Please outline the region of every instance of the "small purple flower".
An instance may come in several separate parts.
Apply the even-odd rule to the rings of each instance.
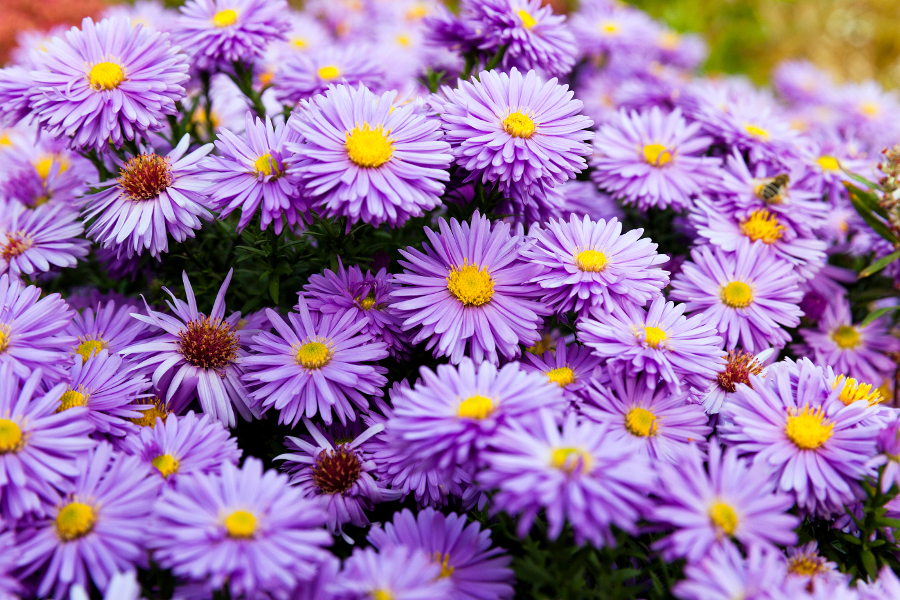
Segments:
[[[570,25],[578,48],[583,54],[597,58],[633,53],[645,46],[648,33],[658,29],[658,25],[647,14],[628,5],[604,0],[592,0],[579,3],[578,10],[573,13]]]
[[[764,376],[765,368],[769,363],[777,357],[777,349],[769,348],[755,355],[741,350],[730,350],[725,358],[724,363],[719,366],[719,371],[714,381],[710,383],[704,391],[698,390],[698,399],[708,414],[713,415],[718,414],[726,403],[733,401],[735,392],[738,384],[743,384],[753,387],[748,376],[755,375]]]
[[[823,578],[828,579],[835,578],[844,579],[848,577],[838,571],[836,563],[826,560],[818,551],[818,545],[815,540],[801,546],[788,548],[787,553],[787,564],[788,578],[802,581],[808,590],[819,583]]]
[[[836,85],[832,76],[824,70],[805,60],[787,60],[779,63],[773,73],[773,85],[781,98],[793,104],[808,105],[821,103],[826,97],[834,92]]]
[[[117,354],[138,340],[144,337],[147,327],[145,323],[132,317],[131,313],[139,309],[138,305],[125,300],[115,299],[111,298],[107,301],[91,299],[88,305],[79,312],[75,312],[72,321],[65,332],[77,338],[73,349],[74,353],[80,355],[83,362],[101,350],[108,350],[111,355]],[[74,300],[69,297],[70,306]]]
[[[11,65],[0,70],[0,125],[14,125],[26,118],[31,111],[31,104],[36,97],[35,92],[35,82],[28,69],[17,65]]]
[[[89,243],[80,237],[85,227],[79,220],[77,211],[63,204],[47,204],[23,211],[11,210],[0,216],[0,274],[8,273],[16,277],[23,275],[31,276],[49,271],[55,268],[68,268],[75,267],[79,259],[84,260],[89,250]]]
[[[526,352],[521,363],[523,370],[527,372],[538,372],[547,377],[550,382],[555,384],[562,388],[564,396],[572,404],[579,405],[587,397],[588,385],[602,361],[599,357],[593,355],[589,348],[575,344],[568,346],[561,342],[555,345],[554,350],[547,350],[541,355],[531,352]]]
[[[384,68],[373,52],[371,47],[364,45],[351,45],[329,44],[307,52],[294,54],[281,58],[272,78],[274,93],[280,102],[291,105],[296,104],[320,94],[327,94],[330,87],[342,84],[355,89],[360,86],[375,91],[384,89]]]
[[[421,551],[400,546],[391,546],[378,553],[372,548],[361,549],[357,547],[353,553],[345,562],[342,570],[332,585],[327,587],[335,600],[367,600],[371,599],[410,600],[445,600],[452,597],[453,586],[447,578],[441,578],[441,567],[434,563]]]
[[[733,600],[737,598],[744,600],[776,600],[784,597],[779,593],[784,587],[786,569],[785,560],[780,551],[756,546],[750,546],[747,558],[743,557],[740,550],[733,544],[714,546],[707,556],[697,563],[686,565],[684,572],[687,579],[677,582],[672,590],[676,597],[685,600]]]
[[[36,142],[34,146],[17,147],[17,152],[0,153],[0,166],[5,172],[4,177],[0,178],[0,197],[18,201],[30,208],[35,208],[45,204],[61,204],[70,209],[81,206],[83,202],[81,197],[88,188],[87,183],[97,181],[97,171],[90,161],[71,150],[66,149],[63,141],[44,139]]]

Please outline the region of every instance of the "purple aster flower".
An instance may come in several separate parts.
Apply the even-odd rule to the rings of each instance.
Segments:
[[[801,546],[788,548],[787,553],[787,574],[789,579],[797,579],[803,582],[808,590],[824,578],[836,578],[845,579],[845,575],[838,571],[836,563],[828,561],[818,552],[818,545],[815,540]]]
[[[513,68],[509,74],[496,71],[482,71],[474,81],[459,81],[457,89],[443,88],[444,99],[439,109],[447,141],[451,144],[456,164],[470,172],[468,180],[480,180],[486,184],[497,184],[504,193],[515,191],[532,195],[542,195],[544,188],[562,184],[587,167],[584,157],[590,154],[590,146],[584,143],[593,137],[592,120],[580,114],[583,105],[566,86],[558,84],[556,78],[544,81],[532,70],[524,74]]]
[[[536,516],[544,510],[549,526],[547,534],[550,539],[557,539],[567,521],[572,527],[578,545],[588,541],[599,547],[616,544],[611,526],[632,534],[637,534],[637,522],[648,507],[648,496],[655,480],[654,472],[646,458],[607,441],[607,427],[589,422],[577,423],[575,413],[570,413],[560,429],[553,414],[542,409],[534,424],[527,426],[520,421],[512,421],[493,436],[490,450],[483,455],[487,466],[478,474],[478,483],[482,488],[499,490],[492,496],[491,509],[518,516],[517,534],[522,538],[528,533]]]
[[[35,82],[29,70],[21,66],[13,65],[0,69],[0,124],[14,125],[26,118],[31,111],[31,104],[36,99]]]
[[[878,432],[877,439],[877,446],[878,454],[870,462],[871,466],[884,467],[880,476],[881,486],[881,491],[884,495],[895,485],[900,485],[900,420],[894,420]]]
[[[279,412],[279,423],[290,423],[294,428],[303,416],[312,417],[319,413],[325,424],[331,424],[333,411],[341,423],[357,420],[353,405],[364,411],[369,405],[364,395],[382,396],[382,388],[387,382],[384,368],[370,363],[388,357],[386,343],[371,340],[370,336],[360,332],[366,323],[349,312],[338,314],[310,312],[305,299],[301,297],[296,312],[288,315],[289,324],[273,310],[268,309],[266,314],[277,334],[262,332],[252,338],[251,348],[252,354],[244,360],[247,370],[244,380],[254,387],[249,399],[253,406],[263,411],[273,408]]]
[[[73,353],[80,355],[84,363],[93,355],[102,350],[108,350],[111,355],[117,354],[135,341],[144,337],[147,327],[145,323],[131,317],[131,313],[139,309],[138,305],[127,300],[117,300],[112,298],[105,302],[97,298],[91,298],[90,304],[75,314],[66,332],[77,337]]]
[[[199,166],[208,173],[204,176],[215,188],[215,193],[211,194],[209,207],[220,211],[219,219],[223,219],[240,207],[241,215],[236,231],[241,232],[261,208],[260,230],[266,230],[273,221],[275,234],[281,234],[284,217],[292,230],[297,224],[306,205],[298,197],[298,182],[296,177],[288,172],[288,162],[293,155],[286,148],[287,143],[299,139],[296,134],[281,123],[274,126],[268,117],[264,122],[257,117],[255,123],[249,111],[246,116],[246,127],[244,133],[239,137],[227,129],[219,129],[216,144],[220,154],[216,156],[208,156]]]
[[[579,412],[592,421],[606,425],[606,442],[614,443],[632,453],[645,455],[653,462],[679,463],[689,447],[696,447],[705,452],[707,436],[711,433],[706,413],[700,405],[688,402],[689,398],[687,391],[673,392],[666,386],[654,386],[645,380],[653,376],[641,375],[632,375],[620,370],[609,371],[610,380],[603,384],[596,382],[588,389],[589,399],[579,407]]]
[[[63,142],[44,139],[21,147],[15,152],[0,153],[0,167],[5,173],[0,179],[0,197],[19,201],[31,209],[47,203],[67,205],[67,207],[80,206],[83,202],[80,197],[87,189],[86,183],[97,181],[97,169],[86,159],[73,151],[66,149]]]
[[[814,145],[802,155],[807,167],[799,183],[806,189],[815,192],[820,198],[824,193],[835,207],[842,200],[849,199],[848,192],[845,183],[853,183],[850,173],[864,174],[872,171],[872,161],[856,149],[852,141],[839,141],[827,140]]]
[[[764,376],[766,366],[777,357],[777,350],[769,348],[755,355],[741,350],[729,350],[723,364],[719,365],[719,372],[714,381],[710,383],[704,391],[699,391],[699,400],[708,414],[713,415],[718,414],[725,404],[734,400],[734,393],[738,384],[744,384],[753,387],[748,376],[755,375]]]
[[[96,24],[89,17],[82,20],[81,31],[74,28],[66,33],[66,39],[55,38],[46,44],[47,51],[41,58],[37,69],[31,72],[39,93],[33,100],[32,110],[42,129],[55,137],[69,136],[71,147],[104,150],[110,142],[120,149],[125,139],[134,141],[164,127],[166,115],[176,115],[176,102],[184,98],[188,66],[187,57],[170,45],[166,34],[151,31],[140,26],[133,27],[126,18],[105,19]]]
[[[287,477],[272,470],[263,472],[262,462],[255,458],[247,458],[240,469],[229,462],[223,463],[220,475],[197,473],[180,478],[176,486],[165,488],[154,509],[155,518],[148,535],[154,559],[163,568],[170,568],[176,576],[206,583],[213,589],[226,588],[231,597],[257,597],[257,590],[285,596],[301,582],[314,579],[318,567],[329,555],[322,547],[331,544],[331,537],[324,528],[326,514],[319,504],[305,498],[300,490],[289,485]]]
[[[780,595],[785,579],[785,560],[780,551],[753,545],[748,550],[748,555],[745,559],[738,548],[732,544],[713,546],[707,556],[697,563],[687,565],[684,571],[686,579],[675,584],[672,591],[679,598],[685,600],[731,600],[738,598],[745,600],[781,600],[785,597]]]
[[[120,572],[113,574],[103,596],[103,600],[142,600],[140,596],[142,591],[141,586],[137,579],[137,573],[133,570],[125,572]],[[91,600],[87,590],[79,584],[74,584],[70,590],[69,600]]]
[[[45,393],[38,390],[42,374],[38,369],[20,384],[10,363],[0,365],[0,472],[0,514],[9,519],[21,519],[27,514],[43,515],[56,498],[56,490],[68,488],[69,479],[77,476],[76,460],[96,443],[87,435],[94,430],[94,426],[86,417],[86,409],[80,408],[57,413],[60,396],[65,388],[60,383]]]
[[[867,415],[868,403],[855,402],[846,407],[839,398],[842,389],[832,387],[823,370],[804,358],[793,367],[784,363],[771,367],[764,379],[756,375],[750,375],[751,386],[739,386],[736,391],[736,400],[726,405],[722,413],[726,417],[719,430],[724,442],[737,448],[741,454],[774,468],[779,491],[792,493],[801,509],[823,515],[842,511],[845,504],[855,501],[861,493],[858,482],[874,472],[866,463],[875,453],[875,437],[878,427],[861,425]]]
[[[438,206],[449,176],[446,170],[452,161],[448,144],[442,140],[438,121],[418,113],[413,105],[394,106],[396,92],[388,92],[379,97],[361,85],[357,88],[339,84],[295,112],[288,125],[305,138],[303,144],[288,144],[288,148],[302,157],[290,170],[301,180],[308,202],[328,216],[347,216],[352,223],[361,220],[376,226],[385,222],[395,227]]]
[[[701,193],[714,176],[719,159],[700,156],[711,146],[712,139],[699,134],[700,123],[688,124],[678,109],[666,115],[655,105],[650,111],[628,113],[621,111],[616,119],[602,125],[594,141],[594,153],[590,162],[594,170],[591,177],[597,185],[628,204],[636,204],[639,210],[645,211],[651,207],[665,208],[670,206],[679,212],[690,206],[690,198]]]
[[[198,311],[195,295],[185,271],[183,281],[188,303],[176,298],[167,288],[163,288],[173,300],[166,303],[175,316],[152,310],[145,302],[147,315],[133,314],[132,316],[160,330],[154,337],[140,341],[121,352],[126,355],[137,354],[143,359],[137,368],[153,370],[152,382],[155,388],[165,393],[165,400],[171,407],[172,412],[181,412],[194,398],[198,399],[203,412],[230,427],[236,424],[234,409],[246,420],[252,420],[253,412],[247,405],[249,393],[242,379],[246,351],[241,347],[255,331],[235,328],[241,316],[237,311],[226,318],[224,296],[230,282],[233,270],[229,270],[217,295],[211,312],[207,315]]]
[[[888,323],[883,319],[877,320],[865,326],[853,323],[849,302],[845,299],[839,299],[830,303],[823,313],[815,328],[799,330],[815,362],[823,366],[830,366],[846,376],[877,385],[892,377],[897,365],[888,353],[900,351],[900,341],[891,334]]]
[[[772,79],[775,89],[782,98],[791,103],[804,105],[815,104],[820,102],[834,91],[836,86],[833,77],[828,73],[807,60],[787,60],[779,63],[773,73]]]
[[[530,236],[537,239],[535,244],[523,250],[523,255],[529,260],[544,267],[544,272],[532,279],[545,291],[542,301],[555,307],[558,314],[575,310],[583,318],[592,309],[601,309],[611,313],[615,307],[627,304],[643,306],[660,295],[669,282],[668,273],[657,266],[668,261],[668,256],[656,253],[657,246],[648,238],[641,238],[644,229],[635,229],[622,234],[622,225],[617,219],[593,221],[587,216],[580,218],[572,213],[568,222],[551,220],[546,223],[546,228],[536,227],[531,229]]]
[[[76,338],[64,333],[73,317],[68,306],[57,292],[41,298],[41,289],[33,286],[26,286],[17,279],[11,280],[7,273],[0,276],[0,365],[11,364],[13,373],[23,380],[34,370],[42,369],[45,380],[56,381],[66,376],[66,367],[69,363],[66,351],[76,343]]]
[[[77,220],[78,212],[62,204],[47,204],[23,211],[11,210],[0,216],[0,274],[9,273],[15,277],[47,272],[55,268],[68,268],[75,267],[79,259],[85,259],[89,250],[89,243],[80,237],[84,229],[83,224]]]
[[[660,499],[649,519],[654,522],[663,524],[675,531],[653,545],[668,560],[684,557],[692,564],[707,555],[712,547],[731,544],[734,539],[745,547],[757,545],[777,550],[776,546],[796,543],[795,528],[800,525],[800,518],[787,512],[793,505],[793,496],[775,493],[776,482],[768,465],[756,461],[752,465],[739,457],[735,448],[723,451],[714,437],[709,446],[709,458],[706,468],[700,453],[691,447],[669,468],[657,470],[660,480],[656,492]]]
[[[405,356],[409,341],[407,333],[401,331],[402,321],[393,308],[389,306],[389,299],[394,287],[392,277],[383,267],[374,275],[371,270],[363,273],[359,266],[355,265],[345,268],[339,256],[337,270],[325,270],[322,275],[312,274],[303,289],[309,309],[326,314],[333,314],[339,317],[346,313],[353,314],[352,321],[363,320],[365,324],[361,332],[370,336],[374,341],[385,342],[391,355],[398,358]]]
[[[558,385],[563,391],[564,397],[572,404],[579,405],[587,396],[588,384],[601,363],[601,359],[593,355],[589,348],[572,343],[568,348],[565,343],[557,343],[553,351],[547,350],[541,355],[535,352],[526,352],[521,363],[523,370],[527,372],[538,372],[547,377],[550,382]]]
[[[191,64],[199,70],[214,70],[230,67],[233,62],[249,64],[262,57],[267,45],[276,40],[283,40],[290,26],[287,16],[289,8],[284,0],[190,0],[181,7],[181,14],[172,26],[173,39],[191,56]]]
[[[427,508],[414,515],[408,508],[394,514],[393,521],[372,528],[366,539],[380,551],[393,546],[399,546],[421,551],[441,568],[440,577],[448,580],[452,586],[451,597],[461,600],[498,600],[512,598],[513,571],[508,567],[511,559],[502,553],[500,548],[492,548],[490,531],[481,529],[477,522],[468,523],[465,516],[454,513],[445,515],[431,508]]]
[[[19,534],[19,564],[25,577],[35,573],[40,581],[37,596],[53,595],[57,599],[65,597],[70,586],[76,584],[86,587],[91,580],[100,590],[105,589],[114,573],[146,565],[145,528],[159,490],[159,482],[150,476],[149,469],[135,457],[115,452],[110,444],[102,441],[85,456],[79,459],[77,473],[67,494],[58,496],[51,516],[39,518],[27,524]]]
[[[99,184],[105,189],[89,197],[85,210],[85,220],[95,220],[87,234],[105,248],[115,249],[119,257],[129,258],[146,250],[156,258],[168,251],[168,235],[179,242],[194,236],[194,231],[201,227],[201,219],[210,219],[211,215],[206,207],[206,194],[208,183],[203,180],[198,162],[212,150],[213,144],[205,145],[186,155],[191,140],[186,134],[166,157],[149,151],[129,159],[121,168],[118,179]]]
[[[444,600],[451,597],[453,586],[449,580],[441,577],[441,567],[420,551],[402,546],[391,546],[378,553],[372,548],[361,549],[357,548],[345,562],[342,570],[333,585],[327,587],[334,596],[335,600],[366,600],[370,599],[411,600]]]
[[[425,227],[425,234],[431,244],[423,244],[424,253],[410,247],[399,253],[408,260],[399,261],[405,272],[394,276],[394,281],[405,286],[392,291],[392,307],[403,320],[403,330],[417,329],[413,344],[425,341],[435,356],[448,356],[453,364],[459,364],[466,352],[477,362],[488,361],[498,365],[500,354],[510,360],[521,353],[520,343],[529,346],[538,341],[543,317],[551,311],[535,299],[539,293],[538,285],[527,283],[540,273],[541,267],[526,261],[521,253],[521,236],[511,236],[509,223],[491,222],[476,211],[469,224],[439,219],[440,235]]]
[[[151,30],[158,31],[170,31],[173,18],[177,18],[177,13],[156,0],[137,0],[132,4],[125,4],[111,5],[105,8],[102,13],[104,18],[123,17],[128,19],[134,27],[139,24]]]
[[[384,68],[379,62],[371,46],[330,44],[308,52],[292,54],[281,58],[272,78],[275,94],[279,101],[285,104],[296,104],[320,94],[326,94],[331,86],[343,84],[353,88],[362,86],[370,90],[384,89],[383,82],[385,75]]]
[[[755,354],[771,346],[781,347],[791,340],[791,335],[784,329],[798,326],[802,312],[799,307],[803,294],[791,264],[782,260],[769,250],[762,241],[751,242],[741,238],[734,252],[726,252],[720,248],[707,245],[691,250],[691,261],[684,263],[681,272],[673,279],[671,299],[686,302],[686,311],[705,314],[707,323],[713,325],[724,339],[726,349],[731,350],[740,347],[750,353]]]
[[[855,84],[845,84],[837,95],[835,106],[840,118],[839,126],[845,134],[851,132],[867,143],[870,151],[875,152],[892,145],[900,135],[900,128],[892,116],[900,110],[900,95],[894,90],[885,90],[876,82],[870,80]]]
[[[710,380],[715,378],[725,352],[721,350],[722,340],[702,313],[688,318],[684,316],[686,305],[667,302],[662,296],[654,299],[648,310],[629,304],[610,314],[600,311],[593,311],[590,318],[580,318],[577,324],[579,341],[593,349],[595,354],[609,361],[624,363],[636,373],[645,372],[658,375],[669,385],[678,390],[683,384],[705,390]],[[647,377],[647,385],[653,385],[654,378]]]
[[[646,43],[648,32],[660,29],[658,25],[644,12],[622,4],[605,0],[591,0],[579,3],[578,10],[573,13],[571,20],[571,27],[578,49],[590,57],[601,58],[605,56],[632,53],[641,49]]]
[[[125,452],[140,457],[142,463],[149,466],[171,486],[182,479],[196,473],[219,474],[224,463],[237,464],[242,454],[235,438],[229,436],[228,430],[207,415],[198,416],[191,410],[183,417],[171,415],[164,419],[158,418],[155,426],[141,427],[139,431],[125,437],[120,445]]]
[[[860,592],[860,600],[889,600],[892,598],[900,597],[900,579],[890,566],[885,566],[881,570],[876,581],[872,582],[858,581],[857,585]]]

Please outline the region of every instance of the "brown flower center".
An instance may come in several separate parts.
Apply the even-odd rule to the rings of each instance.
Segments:
[[[131,158],[120,171],[120,176],[117,181],[126,194],[134,201],[148,200],[156,197],[170,186],[174,180],[169,159],[155,154],[144,154]]]
[[[735,392],[737,384],[741,383],[750,385],[749,377],[751,374],[758,375],[762,372],[762,367],[752,354],[747,353],[741,350],[731,350],[728,355],[725,370],[717,375],[719,386],[727,392]]]
[[[188,322],[187,326],[180,334],[180,351],[186,361],[195,366],[207,369],[218,369],[225,366],[236,358],[239,347],[239,340],[232,326],[220,319],[211,319],[207,316],[201,319]]]
[[[342,494],[349,490],[361,475],[362,470],[360,461],[356,452],[345,444],[340,444],[335,450],[324,450],[318,455],[315,465],[311,467],[313,471],[313,480],[321,492],[325,494]]]

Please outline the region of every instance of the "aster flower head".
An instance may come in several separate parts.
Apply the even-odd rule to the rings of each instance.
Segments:
[[[824,100],[835,91],[835,82],[832,76],[809,61],[803,60],[788,60],[779,63],[773,73],[773,85],[780,96],[792,104],[811,104],[818,103]]]
[[[345,562],[342,570],[334,584],[328,587],[335,600],[368,600],[369,598],[399,600],[443,600],[452,596],[453,584],[446,578],[441,577],[441,566],[433,563],[422,551],[401,546],[389,546],[378,553],[372,548],[361,549],[357,548]]]
[[[442,91],[445,97],[439,109],[446,139],[451,145],[456,164],[470,172],[469,180],[480,180],[487,185],[496,183],[505,194],[514,191],[536,195],[546,187],[560,185],[586,168],[585,156],[590,155],[590,147],[585,142],[593,137],[591,120],[580,114],[583,105],[565,85],[560,85],[555,78],[544,82],[533,69],[524,75],[514,67],[510,72],[484,71],[473,81],[459,81],[456,90],[445,86]]]
[[[266,313],[276,333],[262,332],[252,338],[250,355],[244,360],[247,370],[245,381],[253,387],[250,397],[253,406],[263,411],[273,408],[279,412],[279,422],[296,426],[303,416],[312,417],[319,413],[326,424],[330,424],[335,414],[341,423],[357,420],[354,406],[363,411],[369,406],[365,396],[382,396],[382,388],[387,382],[384,368],[371,364],[389,356],[384,342],[373,341],[369,335],[360,333],[366,322],[349,313],[332,314],[310,311],[305,299],[301,297],[296,312],[288,313],[288,323],[271,308]]]
[[[541,272],[540,265],[530,263],[521,255],[521,237],[510,235],[510,224],[491,221],[476,211],[469,223],[439,219],[440,235],[426,227],[425,232],[430,244],[423,244],[424,252],[408,247],[406,251],[401,250],[403,273],[394,276],[394,281],[404,286],[393,291],[391,306],[403,320],[403,330],[416,329],[412,344],[427,341],[427,349],[433,349],[435,356],[449,356],[451,363],[459,364],[466,352],[477,362],[486,360],[498,365],[500,354],[510,360],[521,353],[520,344],[531,345],[540,339],[541,318],[551,311],[535,299],[539,296],[538,285],[528,283]]]
[[[799,306],[803,294],[791,264],[772,254],[762,241],[751,242],[746,238],[740,240],[734,252],[728,252],[713,246],[702,246],[691,251],[691,261],[685,263],[674,279],[670,296],[673,300],[685,301],[688,313],[702,312],[725,340],[725,349],[732,350],[739,347],[753,355],[771,346],[783,347],[792,338],[785,329],[798,326],[802,312]]]
[[[83,259],[88,255],[89,243],[80,237],[84,229],[83,224],[77,220],[78,212],[62,204],[49,204],[22,211],[12,210],[0,218],[0,274],[9,273],[17,278],[22,275],[31,276],[54,269],[75,267],[79,259]]]
[[[262,462],[255,458],[247,458],[240,469],[228,461],[222,464],[221,474],[197,473],[181,478],[176,486],[165,488],[154,510],[155,519],[148,534],[154,560],[163,568],[171,568],[177,577],[206,583],[213,589],[227,588],[232,597],[252,596],[258,589],[285,595],[300,583],[313,579],[319,566],[330,556],[323,548],[331,543],[331,537],[323,527],[326,519],[325,511],[317,502],[304,498],[301,491],[289,485],[287,477],[272,470],[263,472]]]
[[[212,143],[205,145],[189,153],[190,139],[186,134],[174,149],[164,156],[149,150],[131,158],[121,166],[118,179],[101,183],[102,191],[90,196],[85,207],[85,220],[95,220],[87,234],[104,248],[114,249],[119,257],[129,258],[147,251],[156,258],[168,251],[168,236],[181,243],[201,227],[201,219],[210,219],[211,215],[207,209],[205,191],[209,186],[200,176],[199,161],[213,149]]]
[[[769,348],[755,355],[743,350],[729,350],[724,362],[720,367],[715,380],[708,385],[705,392],[701,392],[699,400],[708,414],[713,415],[719,413],[727,402],[733,401],[735,392],[739,383],[752,387],[750,380],[750,375],[764,376],[766,367],[777,355],[777,349]]]
[[[555,345],[554,349],[545,351],[542,355],[536,352],[526,352],[521,363],[523,369],[527,372],[538,372],[546,376],[550,383],[554,383],[562,389],[564,396],[570,403],[578,405],[587,397],[588,385],[602,361],[599,357],[593,355],[589,348],[575,344],[567,345],[561,342]]]
[[[143,322],[133,318],[130,314],[139,309],[137,304],[123,298],[111,298],[105,302],[98,297],[91,297],[87,305],[79,312],[75,312],[66,332],[77,338],[72,352],[81,356],[83,363],[102,350],[106,350],[112,355],[117,354],[145,335],[148,326]],[[69,301],[72,306],[72,297]]]
[[[651,207],[665,208],[670,206],[679,211],[688,207],[692,196],[700,194],[711,180],[719,162],[717,158],[703,157],[713,140],[701,134],[699,123],[688,124],[678,109],[666,115],[656,105],[648,111],[627,113],[621,110],[618,117],[603,125],[594,139],[594,153],[590,162],[593,168],[592,179],[602,189],[630,204],[636,204],[639,210],[645,211]]]
[[[591,0],[579,4],[578,10],[573,13],[571,20],[571,28],[578,47],[582,52],[594,58],[638,51],[646,43],[647,32],[660,28],[646,13],[623,4],[601,0]]]
[[[685,384],[703,390],[711,380],[715,379],[721,360],[725,354],[721,349],[722,339],[703,314],[685,317],[686,305],[667,302],[661,295],[653,301],[647,310],[629,304],[610,314],[595,309],[589,318],[578,319],[578,339],[606,361],[620,362],[635,373],[644,372],[657,375],[672,388],[679,389]],[[653,377],[647,377],[648,386],[656,383]]]
[[[772,600],[779,597],[784,588],[786,566],[784,558],[780,551],[754,545],[749,548],[747,557],[742,556],[741,551],[733,544],[714,546],[705,558],[696,563],[689,563],[684,570],[686,578],[674,585],[673,592],[677,597],[686,600],[732,600],[737,597],[746,600]]]
[[[177,114],[175,103],[185,97],[183,85],[188,79],[187,57],[169,44],[167,35],[137,26],[122,18],[105,19],[95,24],[89,17],[82,20],[81,30],[75,28],[65,33],[65,39],[55,38],[46,44],[47,52],[41,57],[39,68],[31,73],[38,92],[32,103],[32,112],[43,130],[56,137],[68,136],[71,147],[104,150],[110,142],[119,149],[126,140],[136,141],[150,132],[159,131],[166,123],[165,116]]]
[[[101,442],[79,459],[77,472],[68,493],[58,495],[50,515],[31,521],[19,535],[20,555],[17,562],[25,576],[34,574],[40,582],[37,591],[38,596],[45,597],[51,594],[57,599],[67,597],[67,591],[74,583],[86,588],[91,580],[100,590],[105,589],[114,574],[138,566],[146,566],[145,528],[159,490],[159,482],[149,476],[149,469],[135,457],[115,452],[110,444]]]
[[[643,229],[635,229],[622,234],[622,225],[617,219],[592,221],[586,214],[582,219],[571,213],[569,221],[549,220],[544,227],[533,227],[529,235],[537,240],[535,244],[523,250],[523,255],[531,261],[544,267],[545,271],[531,280],[541,286],[545,293],[542,301],[555,307],[558,314],[575,310],[581,316],[586,316],[592,308],[612,312],[614,307],[629,304],[642,306],[661,294],[661,290],[669,284],[668,273],[657,266],[668,261],[668,256],[656,253],[657,246],[648,238],[642,238]]]
[[[102,13],[104,18],[123,17],[129,19],[133,26],[141,25],[153,31],[167,31],[171,29],[172,20],[177,17],[177,13],[156,0],[137,0],[132,4],[120,5],[112,5],[105,8]]]
[[[181,9],[181,14],[172,26],[173,39],[190,55],[192,65],[201,70],[216,70],[229,67],[235,62],[249,64],[262,57],[267,45],[276,40],[283,40],[291,25],[286,18],[288,7],[284,0],[189,0]]]
[[[788,577],[803,580],[807,585],[807,589],[811,588],[814,581],[818,581],[822,578],[828,578],[835,577],[843,579],[844,575],[838,571],[836,563],[829,561],[818,552],[818,543],[814,540],[803,545],[787,548],[787,571]]]
[[[83,201],[80,197],[87,189],[86,183],[96,181],[97,175],[96,168],[86,159],[73,151],[66,149],[63,142],[45,139],[38,141],[32,148],[31,143],[17,147],[17,152],[0,153],[0,166],[5,172],[0,181],[0,197],[18,201],[30,208],[35,208],[44,204],[62,204],[70,208],[81,205]]]
[[[633,534],[637,531],[636,523],[649,506],[647,498],[655,477],[647,459],[607,442],[607,427],[589,422],[577,423],[575,413],[570,413],[560,429],[552,412],[541,410],[535,423],[527,425],[520,421],[513,421],[497,432],[484,456],[486,467],[478,474],[478,484],[485,489],[499,490],[492,497],[492,510],[517,515],[518,523],[517,532],[520,537],[526,536],[539,512],[545,512],[549,527],[547,534],[550,539],[557,539],[567,521],[571,525],[578,545],[589,541],[597,547],[613,545],[615,541],[611,525]]]
[[[385,70],[376,57],[371,46],[359,44],[349,46],[341,44],[323,44],[321,47],[304,53],[295,53],[281,58],[272,78],[275,95],[279,101],[285,104],[296,104],[320,94],[326,94],[330,87],[343,84],[355,88],[359,86],[375,91],[384,89]]]
[[[357,88],[339,84],[295,112],[288,125],[304,138],[303,144],[288,144],[288,148],[302,157],[292,169],[302,183],[306,197],[313,207],[329,216],[347,216],[351,223],[361,220],[376,226],[386,222],[393,228],[439,205],[452,158],[447,143],[442,140],[437,120],[422,115],[410,104],[395,106],[396,92],[388,92],[379,97],[361,85]]]
[[[28,69],[18,65],[11,65],[0,70],[0,107],[0,125],[15,125],[27,117],[31,110],[31,104],[35,97],[34,81]]]

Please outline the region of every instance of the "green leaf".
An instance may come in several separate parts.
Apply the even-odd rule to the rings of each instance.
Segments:
[[[851,196],[855,196],[871,211],[886,219],[889,216],[887,212],[881,205],[878,197],[870,192],[862,190],[853,186],[847,186]]]
[[[883,238],[895,245],[898,243],[898,239],[890,230],[887,225],[871,212],[856,193],[850,193],[851,203],[860,215],[867,223],[874,230]]]
[[[862,564],[866,572],[872,580],[877,579],[877,573],[878,571],[875,557],[871,550],[866,549],[861,552],[860,556]]]
[[[880,259],[867,267],[860,272],[858,277],[861,279],[876,273],[895,261],[900,257],[900,251],[896,251]]]
[[[854,180],[871,189],[882,189],[880,185],[874,182],[872,182],[861,176],[857,174],[844,170],[847,175]]]
[[[876,524],[881,527],[900,528],[900,519],[884,517],[878,517],[876,520]]]
[[[269,294],[273,302],[277,305],[279,296],[279,280],[277,277],[273,277],[269,283]]]
[[[868,314],[862,322],[861,326],[866,326],[882,316],[887,313],[896,310],[900,309],[900,306],[892,306],[880,308]],[[899,257],[900,253],[897,253]]]

